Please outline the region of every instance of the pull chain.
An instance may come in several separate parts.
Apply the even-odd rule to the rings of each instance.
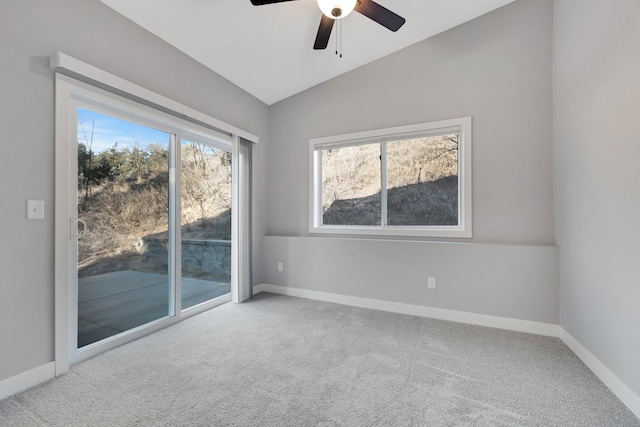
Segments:
[[[336,49],[335,54],[342,58],[342,54],[343,48],[342,49],[343,28],[342,19],[337,19],[336,28]]]
[[[336,19],[336,35],[335,39],[336,43],[336,47],[335,54],[338,55],[338,48],[339,30],[340,20]]]

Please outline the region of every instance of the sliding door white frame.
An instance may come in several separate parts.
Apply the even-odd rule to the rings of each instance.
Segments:
[[[215,146],[225,145],[234,153],[235,169],[239,171],[241,158],[238,154],[239,135],[257,143],[257,137],[103,71],[62,54],[58,54],[51,58],[51,69],[69,72],[75,76],[82,75],[93,84],[89,85],[56,72],[55,100],[56,104],[55,159],[56,163],[55,184],[56,193],[55,204],[55,350],[56,376],[68,371],[71,364],[138,338],[230,300],[230,295],[223,296],[182,311],[178,296],[173,301],[173,316],[169,316],[104,340],[98,345],[85,347],[81,353],[77,353],[77,342],[71,331],[74,321],[77,329],[77,286],[72,286],[77,280],[76,270],[69,267],[74,260],[69,249],[71,241],[75,242],[72,232],[75,222],[76,201],[70,190],[78,184],[71,181],[74,166],[71,160],[70,141],[78,141],[74,129],[76,120],[69,116],[78,102],[88,102],[90,97],[91,107],[100,108],[100,95],[111,97],[110,91],[104,92],[94,86],[97,82],[100,86],[111,88],[120,95],[129,94],[135,101],[118,97],[109,100],[117,99],[127,110],[127,117],[137,113],[150,118],[140,100],[146,100],[149,105],[162,107],[162,131],[169,124],[174,154],[183,137],[206,141],[212,132],[218,136]],[[248,197],[243,189],[238,188],[239,176],[236,171],[233,189],[234,197],[232,215],[235,238],[232,250],[232,293],[234,302],[240,302],[248,297],[240,288],[246,277],[247,265],[246,251],[246,222],[236,219],[248,204],[235,201]],[[193,122],[210,126],[205,132],[199,132],[200,125],[188,125],[185,132],[184,122],[166,113],[167,109],[183,118],[190,118]],[[171,281],[179,287],[173,292],[180,291],[179,269],[173,268]],[[171,254],[175,265],[179,265],[180,245],[175,244]],[[173,182],[181,164],[177,162],[172,166]],[[175,121],[181,122],[177,129],[170,125]],[[109,114],[114,114],[113,109],[109,108]],[[221,129],[223,133],[212,131]],[[172,195],[179,198],[179,193]]]

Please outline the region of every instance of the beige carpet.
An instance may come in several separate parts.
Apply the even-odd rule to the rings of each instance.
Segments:
[[[563,343],[557,339],[261,293],[251,301],[242,305],[227,304],[75,366],[69,374],[0,402],[0,426],[424,426],[640,426],[640,421],[603,385]]]

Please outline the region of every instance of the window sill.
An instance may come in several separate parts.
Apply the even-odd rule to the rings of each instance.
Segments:
[[[424,227],[388,226],[349,226],[327,225],[321,226],[312,226],[308,229],[310,234],[327,234],[381,236],[401,236],[408,237],[412,236],[419,237],[450,238],[471,238],[472,234],[471,229],[465,229],[461,227],[434,227],[436,226]]]

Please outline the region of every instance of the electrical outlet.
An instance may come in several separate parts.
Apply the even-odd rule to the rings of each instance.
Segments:
[[[427,285],[428,289],[434,290],[437,289],[436,278],[434,277],[428,277]]]
[[[278,262],[277,264],[277,268],[278,272],[283,272],[284,270],[283,264],[282,262]]]

